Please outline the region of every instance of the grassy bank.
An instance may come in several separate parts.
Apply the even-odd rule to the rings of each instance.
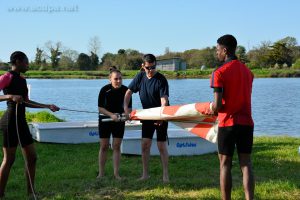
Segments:
[[[26,112],[26,116],[27,122],[61,122],[65,120],[59,118],[52,114],[46,111],[42,111],[38,112]],[[0,116],[1,118],[4,112],[5,111],[0,111]]]
[[[95,179],[98,167],[97,162],[99,144],[64,145],[35,143],[38,155],[36,186],[40,199],[94,199],[209,199],[220,199],[219,182],[219,168],[217,154],[211,154],[196,156],[192,156],[170,157],[170,162],[169,166],[171,182],[168,184],[162,184],[160,158],[156,156],[151,158],[150,163],[150,172],[151,176],[150,180],[143,182],[136,181],[141,172],[141,156],[129,156],[123,155],[121,163],[120,173],[125,179],[121,181],[113,180],[111,154],[110,150],[106,171],[106,178],[99,180]],[[282,137],[256,137],[254,144],[253,162],[256,180],[255,199],[299,199],[300,195],[300,156],[297,152],[300,145],[300,138]],[[19,150],[16,161],[12,169],[7,187],[6,195],[7,199],[24,199],[25,194],[25,182],[23,164],[23,160]],[[240,171],[238,167],[238,162],[235,161],[233,167],[233,199],[244,199]],[[2,135],[0,140],[2,143]]]
[[[255,77],[261,77],[259,78],[268,77],[272,78],[289,77],[300,77],[300,70],[292,69],[252,69],[251,71],[254,73]]]
[[[25,74],[27,78],[60,79],[70,79],[74,78],[85,79],[91,79],[108,78],[108,71],[29,71]],[[259,78],[266,77],[300,77],[300,70],[288,69],[253,69],[252,71],[256,77],[261,77]],[[161,71],[166,77],[171,79],[180,78],[209,78],[213,70],[214,69],[202,70],[197,70],[193,69],[193,70],[180,71],[176,72],[166,71]],[[139,72],[136,70],[123,70],[122,73],[124,78],[132,78]],[[6,72],[4,71],[0,71],[0,75]]]

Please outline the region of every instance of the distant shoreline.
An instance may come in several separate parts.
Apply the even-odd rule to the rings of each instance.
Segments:
[[[26,72],[25,77],[31,79],[108,79],[108,71],[99,71],[30,71]],[[256,78],[279,78],[300,77],[300,70],[292,69],[253,69],[251,70]],[[209,78],[214,69],[201,70],[191,69],[192,70],[180,71],[161,71],[167,78],[172,79],[200,78],[201,79]],[[133,78],[139,71],[137,70],[122,70],[123,78]],[[7,71],[0,71],[1,76]]]

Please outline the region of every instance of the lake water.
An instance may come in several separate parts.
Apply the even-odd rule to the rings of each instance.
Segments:
[[[287,135],[300,137],[300,106],[300,78],[260,78],[254,80],[252,100],[252,109],[255,126],[255,135]],[[109,82],[105,79],[92,80],[72,79],[27,79],[27,83],[31,85],[31,92],[30,96],[32,100],[44,103],[53,103],[63,108],[81,110],[92,111],[97,112],[97,105],[98,95],[100,88]],[[209,79],[177,79],[169,80],[170,92],[170,101],[171,105],[199,102],[213,101],[213,92],[209,85]],[[97,120],[97,114],[85,113],[78,113],[62,110],[54,114],[68,121],[76,121]],[[141,106],[138,94],[133,94],[133,108],[141,108]],[[6,109],[6,103],[0,102],[0,110]],[[122,83],[127,86],[131,80],[125,79]],[[36,109],[29,109],[29,111],[39,111]]]

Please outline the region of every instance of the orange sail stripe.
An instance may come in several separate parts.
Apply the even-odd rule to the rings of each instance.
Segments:
[[[171,115],[175,115],[179,108],[183,106],[181,105],[177,105],[179,106],[168,106],[164,107],[163,112],[163,114]]]
[[[211,112],[209,107],[210,103],[208,101],[203,103],[195,103],[189,104],[159,107],[144,109],[133,110],[130,115],[130,120],[166,120],[174,123],[178,126],[196,135],[213,143],[217,142],[216,141],[217,133],[217,117],[207,114]]]
[[[208,124],[197,124],[195,127],[190,130],[190,132],[191,132],[201,137],[202,138],[206,138],[207,135],[210,130],[213,126],[214,125]]]
[[[196,103],[195,106],[196,110],[201,113],[204,114],[208,113],[210,109],[210,102],[205,102],[207,103]]]

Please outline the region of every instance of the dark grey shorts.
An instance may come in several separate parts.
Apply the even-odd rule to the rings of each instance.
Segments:
[[[155,131],[156,130],[157,137],[157,141],[159,141],[163,142],[167,140],[167,135],[168,123],[167,121],[163,121],[162,125],[159,126],[154,124],[155,123],[158,121],[148,120],[143,120],[142,123],[142,138],[147,138],[152,139]]]
[[[251,154],[252,150],[253,142],[253,134],[254,126],[236,125],[235,126],[225,127],[219,127],[218,132],[218,148],[219,154],[227,155],[232,157],[236,146],[237,152],[240,153]]]

